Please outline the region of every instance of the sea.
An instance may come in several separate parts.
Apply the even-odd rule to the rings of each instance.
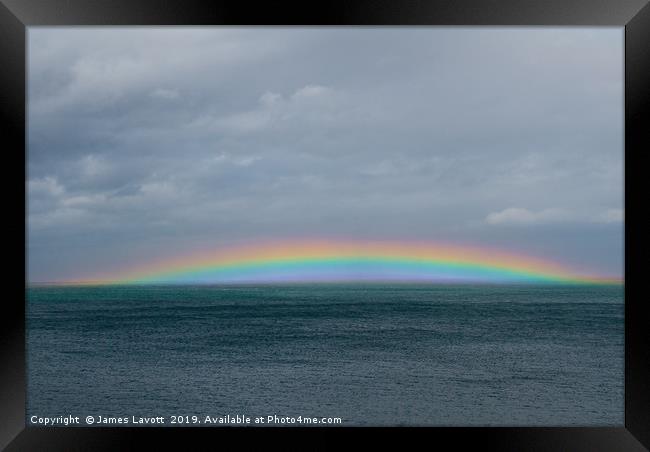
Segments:
[[[164,424],[151,422],[147,426],[208,426],[251,425],[303,427],[307,425],[362,426],[623,426],[624,419],[624,291],[622,285],[444,285],[397,283],[262,284],[258,285],[30,286],[26,290],[27,392],[27,425],[43,425],[45,418],[79,417],[81,425],[133,426],[140,419],[164,418]]]

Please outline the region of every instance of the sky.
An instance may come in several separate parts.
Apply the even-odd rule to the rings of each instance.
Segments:
[[[599,275],[623,276],[623,28],[515,27],[360,27],[356,28],[188,27],[29,27],[28,32],[28,69],[27,244],[29,282],[69,281],[202,250],[275,239],[418,240],[493,247],[590,269]]]

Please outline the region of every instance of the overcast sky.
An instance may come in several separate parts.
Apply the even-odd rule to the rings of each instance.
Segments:
[[[408,240],[417,239],[486,245],[546,257],[611,276],[622,276],[623,229],[623,28],[459,28],[455,27],[293,28],[93,28],[28,28],[28,267],[30,281],[72,280],[191,251],[256,240],[317,237]]]

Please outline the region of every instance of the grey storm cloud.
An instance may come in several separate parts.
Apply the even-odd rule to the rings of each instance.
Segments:
[[[436,240],[485,244],[547,257],[614,275],[622,274],[623,241],[623,32],[621,28],[267,28],[263,27],[55,28],[32,27],[28,31],[28,272],[31,281],[71,279],[161,257],[250,240],[299,237],[341,237]]]

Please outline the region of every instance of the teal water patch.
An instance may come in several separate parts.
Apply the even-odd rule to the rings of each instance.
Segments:
[[[350,284],[162,285],[55,287],[29,287],[27,293],[28,414],[40,414],[168,416],[181,413],[202,415],[228,413],[338,416],[345,425],[623,425],[623,286],[528,285],[441,285],[379,282]]]

